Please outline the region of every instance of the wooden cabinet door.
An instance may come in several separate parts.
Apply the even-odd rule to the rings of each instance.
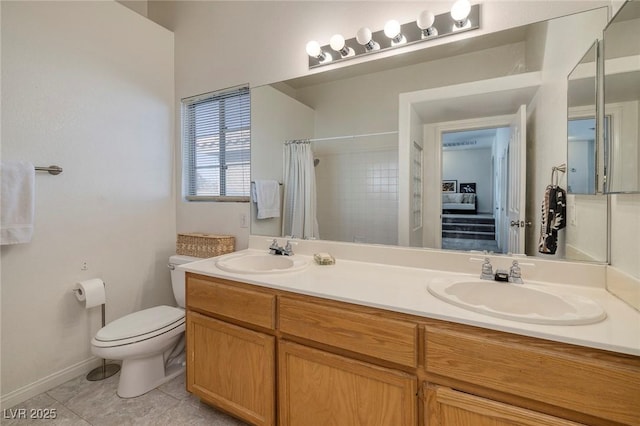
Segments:
[[[522,408],[479,397],[447,388],[433,385],[425,385],[426,391],[426,398],[424,410],[425,416],[425,426],[579,426],[579,424],[566,420]]]
[[[247,421],[256,425],[275,425],[275,337],[249,330],[188,311],[187,316],[187,390],[198,396],[204,401]]]
[[[381,426],[415,426],[417,422],[417,378],[408,374],[376,366],[285,341],[280,341],[278,346],[279,408],[280,425],[285,426],[348,426],[352,425]]]

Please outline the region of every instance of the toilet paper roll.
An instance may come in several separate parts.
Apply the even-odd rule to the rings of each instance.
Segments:
[[[85,304],[85,308],[91,308],[105,303],[106,299],[104,283],[101,279],[97,278],[77,282],[74,290],[77,299]]]

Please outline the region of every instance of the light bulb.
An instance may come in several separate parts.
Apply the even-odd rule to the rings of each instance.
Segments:
[[[432,26],[435,20],[435,16],[434,15],[431,11],[427,10],[423,11],[423,13],[422,11],[417,20],[417,26],[421,29],[423,30],[428,28]]]
[[[343,36],[339,34],[336,34],[331,37],[330,41],[330,45],[332,49],[339,52],[341,50],[345,47],[345,40]]]
[[[387,37],[391,39],[393,39],[399,35],[400,31],[400,24],[395,20],[388,20],[384,27],[384,32]]]
[[[430,36],[434,36],[438,34],[437,29],[433,25],[435,21],[435,17],[433,13],[428,10],[424,10],[419,16],[416,22],[417,26],[422,30],[422,38],[428,37]]]
[[[450,13],[452,18],[455,22],[455,24],[459,29],[465,26],[467,22],[467,18],[469,14],[471,9],[471,3],[467,0],[458,0],[453,5]]]
[[[407,42],[405,36],[401,32],[401,27],[397,20],[391,20],[386,23],[384,27],[384,31],[385,35],[391,39],[391,45],[393,46]]]
[[[358,43],[362,45],[366,45],[368,43],[372,40],[372,33],[370,29],[366,27],[361,27],[356,34],[356,39]]]
[[[319,43],[315,41],[309,41],[306,46],[306,51],[309,56],[318,60],[321,64],[326,63],[332,61],[331,55],[325,52],[323,52]]]
[[[380,49],[379,44],[372,39],[372,33],[370,29],[366,27],[361,27],[356,34],[356,39],[358,43],[364,46],[367,52]]]
[[[319,43],[315,41],[309,41],[306,45],[306,51],[309,56],[316,58],[321,55],[322,51]]]
[[[345,40],[343,36],[339,34],[336,34],[331,37],[330,42],[330,47],[334,50],[340,53],[341,57],[354,56],[355,54],[353,49],[345,45]]]

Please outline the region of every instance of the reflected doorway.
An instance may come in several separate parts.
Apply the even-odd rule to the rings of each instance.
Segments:
[[[567,179],[567,192],[575,194],[593,194],[596,190],[596,145],[595,141],[596,135],[596,122],[594,117],[580,118],[570,119],[568,123],[568,162],[570,167]]]
[[[510,133],[509,127],[492,127],[488,128],[443,132],[441,136],[442,152],[442,215],[442,248],[458,250],[475,250],[499,253],[506,253],[508,241],[504,227],[507,222],[508,152]]]

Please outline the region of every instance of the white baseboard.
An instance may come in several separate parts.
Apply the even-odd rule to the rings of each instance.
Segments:
[[[66,368],[6,394],[0,396],[0,409],[8,409],[29,399],[53,388],[90,371],[101,364],[102,360],[93,356],[92,358],[80,362]]]

